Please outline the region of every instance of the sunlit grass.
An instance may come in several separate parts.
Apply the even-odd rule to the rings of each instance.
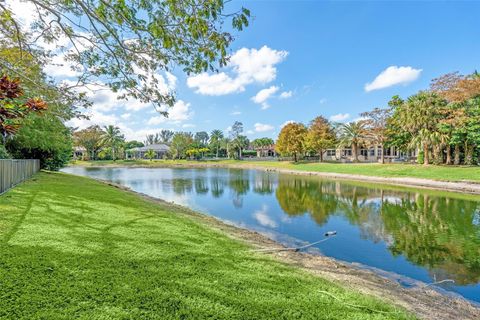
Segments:
[[[344,289],[327,281],[273,260],[265,256],[252,254],[245,245],[202,223],[177,207],[149,202],[135,195],[90,179],[58,173],[40,173],[35,178],[0,196],[0,319],[264,319],[403,319],[408,317],[405,313],[396,311],[388,304],[368,296]],[[349,307],[320,291],[327,291],[345,302],[368,307],[363,309]],[[380,313],[368,309],[373,309],[392,313]]]

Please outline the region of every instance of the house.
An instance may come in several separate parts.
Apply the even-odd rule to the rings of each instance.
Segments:
[[[262,157],[275,157],[276,155],[275,146],[274,144],[272,145],[262,146],[256,147],[254,148],[257,153],[257,157],[261,158]]]
[[[155,156],[154,159],[163,159],[165,156],[169,151],[169,146],[168,146],[164,144],[150,144],[152,145],[147,145],[147,146],[134,148],[127,150],[126,155],[126,159],[146,159],[145,155],[149,150],[153,150],[155,152]]]
[[[382,152],[382,147],[378,145],[377,146],[365,147],[359,147],[357,151],[358,153],[358,161],[363,162],[379,162],[381,159],[381,155],[383,151],[385,162],[404,161],[411,161],[415,159],[417,155],[417,151],[415,150],[407,152],[400,151],[397,147],[391,147],[385,148]],[[347,162],[354,161],[354,157],[352,153],[352,149],[347,147],[348,148],[327,149],[323,155],[323,160],[328,161],[334,161]]]
[[[77,146],[73,148],[73,160],[87,160],[89,157],[87,150],[83,147]]]

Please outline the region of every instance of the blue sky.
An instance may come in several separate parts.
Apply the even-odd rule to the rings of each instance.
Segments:
[[[176,91],[178,100],[170,119],[166,120],[155,114],[153,107],[132,102],[118,103],[112,93],[105,92],[93,95],[94,107],[86,113],[91,115],[91,121],[73,120],[71,126],[84,127],[95,122],[100,125],[117,124],[129,139],[144,139],[145,134],[165,129],[180,131],[210,131],[217,128],[225,130],[236,121],[242,121],[249,139],[265,136],[275,138],[285,121],[298,121],[306,123],[319,114],[335,120],[350,121],[358,118],[359,113],[377,107],[384,107],[393,95],[405,97],[428,87],[432,78],[454,71],[469,73],[480,68],[480,29],[478,21],[480,2],[408,1],[404,2],[356,1],[349,2],[297,1],[234,1],[227,6],[229,11],[244,6],[250,9],[253,16],[250,26],[243,31],[235,33],[236,40],[231,48],[232,63],[217,75],[209,74],[189,77],[175,70],[169,78],[164,74],[165,86]],[[68,78],[60,72],[57,78]],[[62,68],[53,68],[52,72],[59,72]]]

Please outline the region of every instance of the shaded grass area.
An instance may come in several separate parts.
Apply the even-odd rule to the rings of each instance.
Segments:
[[[123,161],[76,161],[73,165],[94,166],[108,166],[112,165],[133,166],[137,165],[159,167],[165,166],[186,165],[219,164],[217,165],[253,166],[271,168],[279,168],[291,170],[318,172],[325,172],[360,175],[384,177],[408,177],[447,181],[467,181],[480,182],[480,166],[439,166],[433,165],[427,166],[412,164],[402,164],[398,163],[390,164],[366,163],[352,164],[354,163],[296,163],[284,161],[254,161],[244,160],[240,161],[232,160],[207,161],[163,160],[150,161],[146,160],[125,160]]]
[[[377,299],[342,288],[332,283],[248,250],[247,246],[195,220],[187,213],[177,207],[150,202],[135,195],[90,179],[63,174],[42,172],[33,179],[0,196],[0,319],[226,319],[406,319],[410,316]],[[343,302],[364,306],[364,308],[347,307]],[[342,300],[337,300],[320,290],[327,291]]]

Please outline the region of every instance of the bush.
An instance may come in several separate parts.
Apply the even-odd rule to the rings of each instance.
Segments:
[[[0,159],[10,159],[11,157],[7,150],[6,149],[3,145],[0,145]]]
[[[417,163],[419,164],[423,164],[424,162],[424,155],[423,151],[420,151],[418,154],[417,159]]]

